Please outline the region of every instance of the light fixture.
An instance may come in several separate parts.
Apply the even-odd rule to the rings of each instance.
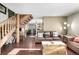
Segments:
[[[66,23],[68,22],[64,22],[64,25],[68,24]]]
[[[66,27],[63,28],[66,29]]]
[[[70,24],[67,24],[67,27],[70,27]]]

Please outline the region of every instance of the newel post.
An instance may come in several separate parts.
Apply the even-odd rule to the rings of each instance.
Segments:
[[[16,34],[17,38],[16,42],[19,43],[20,39],[20,37],[19,34],[20,36],[19,31],[19,26],[20,16],[21,15],[17,14],[16,19]]]

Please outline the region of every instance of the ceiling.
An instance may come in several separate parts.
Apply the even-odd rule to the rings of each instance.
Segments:
[[[28,14],[29,13],[33,15],[33,17],[37,19],[38,18],[40,18],[44,16],[67,16],[79,10],[79,4],[77,3],[1,3],[10,9],[17,13],[18,13],[22,14],[20,13],[24,14]]]

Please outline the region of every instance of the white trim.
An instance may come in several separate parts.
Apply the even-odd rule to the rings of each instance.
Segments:
[[[12,50],[7,54],[10,55],[15,55],[21,50],[42,50],[39,48],[16,48]]]

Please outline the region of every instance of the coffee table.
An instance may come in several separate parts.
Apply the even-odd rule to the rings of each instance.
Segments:
[[[42,41],[42,54],[45,55],[66,55],[67,53],[66,48],[66,44],[61,41]]]

